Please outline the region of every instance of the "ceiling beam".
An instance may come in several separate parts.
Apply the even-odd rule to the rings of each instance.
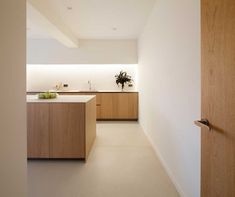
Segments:
[[[69,48],[77,48],[78,46],[78,38],[75,38],[77,37],[73,35],[73,33],[69,31],[67,27],[57,18],[55,16],[53,12],[45,6],[45,2],[43,5],[43,1],[28,0],[27,3],[27,16],[28,20],[46,31],[50,36]]]

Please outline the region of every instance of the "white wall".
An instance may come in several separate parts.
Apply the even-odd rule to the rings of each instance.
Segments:
[[[198,128],[194,126],[193,121],[200,117],[200,0],[158,0],[152,12],[142,35],[139,40],[139,80],[140,102],[140,122],[144,130],[147,134],[160,158],[181,195],[187,197],[200,197],[200,132]]]
[[[120,90],[120,88],[116,85],[114,76],[120,72],[121,70],[125,71],[130,75],[131,75],[134,81],[134,86],[131,88],[126,87],[125,90],[135,90],[137,81],[137,65],[133,64],[129,65],[125,64],[120,65],[118,64],[111,65],[107,64],[101,64],[91,65],[87,64],[83,65],[49,65],[31,65],[27,65],[27,91],[43,91],[53,89],[56,84],[60,82],[69,84],[69,89],[72,90],[76,89],[79,90],[89,90],[88,80],[92,80],[92,89],[101,90]]]
[[[25,44],[26,42],[25,38],[26,32],[26,9],[25,11],[26,4],[25,0],[0,0],[0,24],[1,28],[0,45],[0,87],[1,91],[0,96],[0,197],[27,197],[26,178],[27,163],[26,156],[26,98],[25,94],[26,88],[26,48]]]
[[[64,46],[57,41],[52,39],[27,39],[27,63],[30,64],[136,64],[138,60],[137,55],[137,40],[79,40],[79,48],[68,48]]]

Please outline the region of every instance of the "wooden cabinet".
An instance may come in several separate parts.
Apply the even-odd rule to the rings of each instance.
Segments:
[[[90,151],[96,136],[96,99],[94,98],[86,103],[27,103],[27,109],[28,113],[27,114],[28,126],[27,130],[28,136],[28,158],[77,158],[86,159]]]
[[[138,118],[138,93],[102,93],[100,94],[101,98],[101,104],[100,113],[98,119],[102,119],[131,120],[137,120]]]
[[[117,112],[117,116],[118,118],[131,119],[138,119],[138,93],[127,93],[123,94],[118,94],[117,97],[118,97],[117,102],[118,109]]]
[[[85,136],[85,132],[81,132],[85,130],[85,115],[84,117],[85,111],[85,105],[81,103],[71,104],[63,104],[57,103],[55,104],[51,104],[50,109],[50,157],[53,158],[77,158],[75,157],[81,158],[85,158],[85,140],[84,142]]]
[[[50,153],[49,152],[49,104],[43,103],[42,105],[41,103],[37,104],[29,103],[27,106],[27,131],[28,129],[27,136],[27,140],[28,152],[27,150],[28,157],[32,157],[37,156],[37,158],[49,158]]]
[[[101,94],[96,92],[61,92],[58,94],[63,95],[95,95],[96,97],[96,116],[98,120],[100,118],[101,108]]]
[[[136,92],[85,92],[73,93],[64,92],[59,94],[68,95],[96,95],[96,112],[97,120],[138,120],[138,93]]]
[[[114,111],[115,107],[114,105],[115,95],[112,93],[100,93],[101,104],[100,108],[100,112],[99,117],[96,118],[99,119],[113,119],[114,115]]]
[[[65,95],[95,95],[96,97],[96,114],[97,120],[138,120],[138,92],[62,92],[58,94]]]

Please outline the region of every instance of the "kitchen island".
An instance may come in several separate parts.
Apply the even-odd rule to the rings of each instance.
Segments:
[[[79,95],[95,95],[96,97],[96,109],[97,115],[96,113],[97,120],[128,120],[137,121],[138,119],[138,92],[134,91],[127,91],[109,90],[89,91],[85,91],[71,90],[69,91],[58,91],[56,92],[60,95],[72,95],[70,96]],[[40,93],[40,91],[30,91],[26,94],[33,95],[37,93]]]
[[[27,123],[28,159],[84,159],[86,160],[91,149],[96,136],[96,96],[75,95],[73,96],[60,95],[55,99],[38,99],[36,95],[27,95]]]

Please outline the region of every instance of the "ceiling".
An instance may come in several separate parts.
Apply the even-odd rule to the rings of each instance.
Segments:
[[[37,39],[49,39],[51,38],[46,30],[30,20],[30,19],[27,18],[27,37]]]
[[[55,19],[73,33],[74,36],[78,39],[136,39],[141,32],[145,24],[149,14],[156,0],[29,0],[36,3],[43,4],[43,9],[47,9],[53,18]],[[27,34],[29,38],[50,38],[50,36],[47,32],[46,27],[45,29],[41,26],[39,27],[36,22],[32,22],[31,18],[28,15],[27,22]]]

